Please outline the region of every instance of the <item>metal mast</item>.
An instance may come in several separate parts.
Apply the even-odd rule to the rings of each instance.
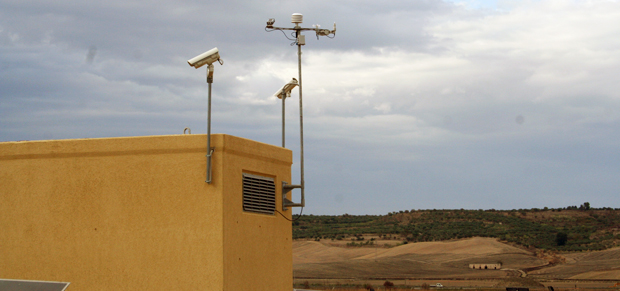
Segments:
[[[287,210],[287,207],[305,207],[305,199],[304,160],[303,133],[303,110],[302,87],[301,50],[301,46],[305,45],[305,36],[300,33],[303,31],[315,31],[317,39],[321,36],[326,36],[331,38],[335,37],[336,29],[336,24],[334,23],[333,30],[321,29],[319,25],[317,25],[313,28],[303,28],[299,25],[303,22],[303,15],[299,13],[293,13],[291,22],[296,26],[291,28],[274,27],[275,19],[272,18],[268,20],[265,30],[269,32],[278,30],[283,31],[287,30],[294,31],[295,43],[298,48],[298,75],[299,97],[300,123],[300,185],[289,185],[285,182],[282,182],[283,210]],[[296,203],[286,198],[286,194],[296,188],[301,188],[301,203]]]

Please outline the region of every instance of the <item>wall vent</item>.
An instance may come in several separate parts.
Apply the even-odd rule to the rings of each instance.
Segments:
[[[274,214],[276,207],[276,202],[275,183],[273,178],[243,173],[243,210],[247,212],[266,214]]]

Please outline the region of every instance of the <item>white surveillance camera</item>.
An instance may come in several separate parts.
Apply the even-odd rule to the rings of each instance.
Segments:
[[[297,80],[295,78],[291,78],[293,79],[288,83],[286,84],[274,94],[274,96],[280,99],[282,99],[282,96],[289,97],[292,90],[293,89],[299,84]]]
[[[210,65],[214,62],[217,61],[221,63],[219,64],[223,64],[223,62],[220,58],[218,49],[216,47],[189,60],[188,59],[188,64],[193,67],[197,69],[205,65]]]

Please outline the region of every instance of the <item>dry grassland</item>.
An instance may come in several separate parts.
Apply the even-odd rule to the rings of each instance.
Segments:
[[[388,248],[379,246],[361,247],[347,247],[340,242],[320,241],[294,241],[293,246],[293,259],[295,282],[299,284],[305,280],[332,288],[339,286],[362,286],[368,283],[383,288],[382,283],[387,279],[406,289],[419,288],[425,283],[430,285],[440,282],[448,288],[441,289],[458,288],[475,289],[479,288],[504,289],[502,283],[527,273],[527,278],[542,283],[539,287],[552,286],[568,290],[598,288],[620,290],[611,286],[620,281],[620,247],[604,251],[562,254],[538,252],[509,245],[490,238],[471,238],[445,242],[434,242],[412,243]],[[502,270],[474,270],[469,268],[469,264],[478,263],[492,263],[502,262]]]

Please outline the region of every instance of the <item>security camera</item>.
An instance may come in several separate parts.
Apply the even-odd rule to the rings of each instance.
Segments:
[[[223,64],[223,62],[220,58],[218,49],[216,47],[189,60],[188,59],[188,64],[193,67],[197,69],[205,65],[210,65],[214,62],[217,61],[221,63],[219,64]]]
[[[299,84],[297,80],[295,78],[291,78],[293,79],[288,83],[286,84],[273,95],[281,100],[284,94],[285,97],[290,97],[290,94],[293,88],[294,89]]]
[[[270,18],[267,22],[267,26],[268,28],[272,28],[274,23],[275,23],[275,19],[274,18]]]

